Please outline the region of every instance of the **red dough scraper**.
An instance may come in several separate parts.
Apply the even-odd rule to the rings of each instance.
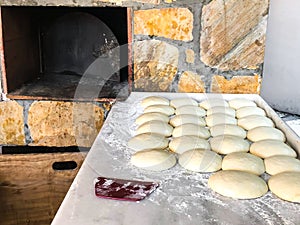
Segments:
[[[150,195],[159,185],[158,183],[141,181],[127,180],[111,178],[103,177],[98,177],[96,182],[95,185],[95,193],[97,197],[111,199],[129,201],[139,201]]]

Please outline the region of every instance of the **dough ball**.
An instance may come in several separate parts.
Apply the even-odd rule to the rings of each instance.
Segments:
[[[230,124],[221,124],[213,126],[210,129],[211,136],[213,137],[221,135],[230,135],[237,136],[242,138],[246,138],[246,131],[242,128],[236,125]]]
[[[175,127],[183,124],[190,123],[195,124],[201,126],[205,126],[206,124],[204,118],[198,116],[187,114],[183,114],[181,115],[177,115],[170,119],[170,124]]]
[[[171,102],[167,99],[159,96],[150,96],[145,98],[141,101],[141,104],[144,109],[145,108],[152,105],[169,105],[170,103]]]
[[[186,135],[190,135],[197,136],[201,138],[207,139],[210,137],[210,133],[208,129],[204,127],[198,125],[192,124],[186,123],[188,124],[185,124],[178,126],[173,129],[173,133],[172,134],[174,138]]]
[[[157,121],[155,120],[153,121],[149,121],[145,123],[138,127],[137,131],[136,129],[136,134],[151,133],[159,134],[168,137],[172,135],[173,127],[167,123],[161,121]]]
[[[210,145],[208,141],[204,139],[200,138],[196,136],[182,136],[174,138],[169,142],[169,149],[176,153],[181,154],[189,150],[196,149],[205,149],[209,150],[210,149]]]
[[[236,199],[251,199],[260,197],[264,195],[268,190],[267,185],[263,179],[256,175],[242,171],[228,170],[224,170],[216,173],[211,176],[208,181],[208,185],[211,189],[220,194],[224,196],[230,197]]]
[[[234,117],[236,116],[236,112],[233,108],[221,106],[217,106],[207,109],[207,116],[210,116],[208,115],[219,113],[228,115]]]
[[[245,116],[255,115],[266,116],[266,114],[264,110],[256,106],[247,106],[245,107],[244,107],[237,109],[236,113],[236,117],[238,118],[247,117]]]
[[[210,98],[212,99],[207,99],[201,102],[200,102],[199,106],[200,106],[205,109],[207,109],[218,106],[227,107],[229,106],[227,101],[223,99],[219,98]]]
[[[236,117],[235,119],[234,117],[221,113],[215,113],[217,114],[212,114],[208,116],[205,118],[207,126],[211,127],[216,125],[223,124],[232,124],[236,125],[237,123]]]
[[[166,115],[165,114],[152,112],[153,113],[146,113],[142,114],[138,117],[136,118],[135,123],[139,125],[140,125],[146,122],[156,120],[156,121],[160,121],[168,123],[169,121],[169,117]]]
[[[178,107],[189,105],[198,106],[198,102],[191,98],[175,98],[177,99],[173,99],[170,101],[170,105],[174,107],[175,108],[180,108]]]
[[[300,203],[300,172],[285,172],[274,175],[270,178],[268,182],[269,187],[271,191],[272,192],[277,196],[282,199],[285,200],[292,202]]]
[[[227,103],[229,103],[229,106],[237,110],[237,109],[248,106],[257,106],[255,102],[251,100],[239,98],[231,100]]]
[[[258,156],[262,158],[265,158],[277,155],[284,155],[288,156],[295,157],[297,156],[296,152],[289,146],[283,142],[282,141],[274,140],[260,140],[262,141],[258,141],[251,144],[250,148],[250,152],[253,154]]]
[[[157,134],[150,133],[146,133],[144,134],[140,134],[133,137],[128,141],[128,147],[136,151],[139,151],[147,149],[163,149],[168,147],[169,141],[165,136]]]
[[[161,171],[166,170],[172,167],[176,164],[176,157],[172,153],[162,150],[153,149],[149,150],[146,150],[137,152],[131,156],[131,163],[135,166],[146,170],[157,171]]]
[[[280,130],[273,127],[260,126],[252,129],[247,132],[247,138],[253,142],[259,141],[261,140],[270,139],[279,140],[284,142],[286,139],[286,138],[283,132]]]
[[[217,171],[221,169],[222,159],[222,157],[216,153],[209,150],[199,149],[193,149],[195,150],[191,150],[187,151],[180,155],[178,161],[181,166],[186,169],[191,171],[198,172],[213,172]]]
[[[257,127],[261,126],[265,126],[274,127],[274,125],[273,121],[269,118],[264,116],[252,115],[253,116],[249,116],[238,119],[238,125],[247,130],[250,130]]]
[[[227,154],[235,152],[247,152],[249,151],[249,147],[250,145],[248,141],[242,138],[236,136],[228,135],[221,135],[211,138],[210,141],[211,149],[216,152],[222,154]]]
[[[274,156],[266,158],[264,161],[266,169],[266,171],[268,174],[273,175],[283,172],[292,171],[296,172],[300,172],[300,160],[289,156],[277,155],[278,156]]]
[[[257,175],[262,175],[265,171],[265,167],[264,163],[262,159],[256,156],[249,153],[241,152],[236,152],[228,154],[224,158],[222,164],[222,169],[225,170],[236,170],[243,171]]]
[[[197,106],[191,105],[185,105],[187,106],[183,106],[176,108],[175,113],[176,115],[189,114],[197,116],[200,116],[201,117],[206,115],[206,111],[202,108]]]
[[[144,113],[156,112],[164,114],[168,116],[173,115],[175,112],[174,108],[170,106],[166,105],[151,105],[144,109]]]

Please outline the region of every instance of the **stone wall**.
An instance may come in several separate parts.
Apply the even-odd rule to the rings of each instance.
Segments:
[[[0,143],[3,145],[19,145],[42,146],[51,146],[62,147],[71,146],[90,147],[95,139],[102,126],[104,120],[110,106],[109,104],[73,102],[47,101],[17,101],[12,100],[0,102]]]
[[[243,0],[239,1],[229,0],[123,0],[2,0],[1,5],[59,6],[63,5],[76,7],[81,6],[99,7],[110,6],[127,7],[132,8],[134,53],[134,90],[143,91],[164,91],[209,92],[228,92],[234,83],[235,89],[229,93],[259,93],[260,79],[250,78],[248,76],[261,77],[264,52],[269,0]],[[192,85],[190,90],[186,85],[182,88],[183,79],[191,79],[186,74],[197,74],[197,82]],[[222,82],[222,87],[215,87],[221,79],[219,75],[229,82]],[[239,83],[244,85],[239,91]],[[231,78],[239,75],[238,79]],[[259,88],[253,89],[254,86]]]
[[[241,1],[227,0],[213,0],[211,1],[190,1],[176,1],[168,6],[164,5],[156,8],[145,6],[133,11],[134,35],[134,89],[140,91],[150,91],[199,92],[234,93],[259,93],[261,80],[262,66],[264,56],[265,40],[269,0],[245,0]]]
[[[0,5],[60,6],[58,5],[99,7],[110,6],[122,6],[132,8],[132,27],[134,80],[132,90],[137,91],[190,92],[202,93],[206,92],[223,93],[259,93],[261,83],[269,0],[243,0],[239,1],[229,0],[140,0],[132,1],[110,0],[2,0]],[[43,101],[7,101],[0,103],[0,144],[32,145],[37,146],[69,146],[76,145],[88,147],[92,144],[103,123],[106,114],[110,108],[111,104]]]

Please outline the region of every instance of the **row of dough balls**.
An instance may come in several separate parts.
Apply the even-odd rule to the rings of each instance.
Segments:
[[[136,132],[137,136],[128,143],[137,151],[146,149],[150,147],[162,149],[168,147],[173,151],[180,154],[192,148],[210,148],[209,144],[202,140],[197,139],[193,137],[185,137],[182,135],[189,135],[196,136],[203,139],[207,139],[211,137],[210,142],[213,151],[224,154],[243,151],[248,152],[250,147],[250,152],[262,158],[269,157],[273,155],[283,154],[295,157],[296,155],[295,151],[285,144],[285,135],[279,130],[273,127],[274,123],[268,118],[264,116],[265,114],[264,110],[256,106],[254,102],[246,99],[236,99],[228,102],[222,99],[209,99],[200,103],[208,112],[215,108],[216,104],[219,112],[210,114],[213,118],[216,114],[218,119],[223,123],[212,126],[208,129],[204,127],[205,125],[204,119],[198,116],[187,114],[194,111],[189,108],[194,107],[201,108],[194,105],[198,104],[195,100],[188,98],[175,99],[170,101],[164,98],[155,96],[151,96],[142,100],[142,104],[145,109],[151,106],[153,110],[161,109],[156,106],[167,106],[171,105],[188,110],[181,114],[175,116],[171,118],[159,111],[148,112],[143,114],[136,119],[136,123],[140,125]],[[234,120],[235,110],[226,106],[227,103],[236,109],[241,110],[248,109],[240,116],[242,123],[245,121],[251,124],[244,123],[244,127],[248,127],[252,128],[247,132],[241,127],[235,124],[227,123]],[[166,140],[156,141],[163,138],[157,136],[148,138],[149,135],[143,135],[144,133],[159,134],[167,137],[172,135],[173,138],[167,147]],[[220,116],[221,107],[232,114],[227,117]],[[258,118],[258,122],[251,120],[256,113],[261,114],[256,119]],[[249,142],[243,139],[246,137],[251,141],[256,143],[250,146]],[[131,142],[141,142],[141,146],[134,146]],[[149,138],[148,145],[142,141]],[[227,121],[221,121],[221,118],[229,118]],[[260,123],[266,119],[268,124]],[[225,107],[220,106],[222,103]],[[273,139],[268,141],[265,139]],[[211,108],[208,106],[214,106]]]
[[[200,172],[213,172],[222,168],[223,171],[218,172],[209,179],[208,185],[217,192],[226,196],[237,198],[256,198],[266,193],[268,189],[264,181],[257,176],[265,172],[265,166],[268,173],[272,175],[288,170],[300,171],[300,161],[291,157],[296,157],[295,151],[285,144],[285,136],[280,130],[273,128],[274,124],[269,118],[265,117],[265,112],[252,101],[241,99],[230,101],[228,105],[226,100],[216,99],[201,102],[199,108],[197,102],[192,99],[181,99],[169,100],[159,97],[151,97],[143,100],[142,104],[146,113],[137,118],[136,123],[141,125],[137,131],[138,135],[128,142],[130,146],[138,151],[148,149],[150,145],[153,149],[135,153],[132,157],[131,161],[135,166],[157,171],[165,170],[175,165],[177,161],[175,155],[167,151],[157,150],[168,147],[173,151],[180,154],[178,161],[180,165],[189,170]],[[244,140],[246,133],[244,129],[248,130],[247,139],[257,143],[250,152],[256,155],[248,153],[250,143]],[[222,161],[221,156],[209,150],[210,146],[206,140],[210,135],[214,136],[210,141],[212,150],[222,154],[227,154]],[[234,184],[241,175],[243,178],[245,187],[237,183]],[[195,135],[188,132],[197,129],[201,130],[196,132],[196,136],[182,136],[182,134]],[[275,147],[275,151],[261,153],[260,149],[271,149]],[[270,189],[276,194],[276,189],[272,188],[273,178],[269,182]],[[137,141],[141,142],[138,147],[129,143]],[[235,116],[240,119],[238,125],[242,125],[243,129],[236,124]],[[168,145],[169,140],[164,138],[172,135],[174,137]],[[225,178],[233,181],[219,184]],[[205,125],[210,126],[210,133],[206,131]],[[285,156],[279,155],[283,148],[285,152]],[[290,198],[281,197],[290,201],[296,201]],[[176,114],[170,121],[169,117],[175,113]],[[205,122],[201,116],[207,115]],[[265,163],[255,154],[265,159]],[[180,127],[180,132],[173,132]],[[153,146],[154,142],[161,146]],[[167,125],[168,121],[173,126]],[[158,162],[161,158],[164,162]],[[239,189],[232,192],[235,188]],[[225,125],[221,123],[229,123]]]

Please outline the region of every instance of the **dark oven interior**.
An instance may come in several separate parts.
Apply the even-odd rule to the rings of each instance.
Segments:
[[[126,89],[128,77],[128,45],[127,8],[113,7],[94,8],[72,7],[1,7],[1,13],[4,61],[1,65],[6,67],[2,70],[3,88],[9,98],[18,99],[50,99],[57,100],[88,99],[115,98],[122,89]]]

